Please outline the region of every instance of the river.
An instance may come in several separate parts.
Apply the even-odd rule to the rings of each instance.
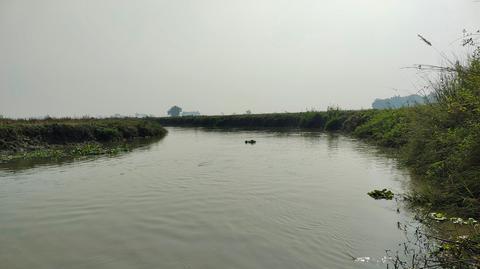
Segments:
[[[346,136],[304,131],[229,131],[183,128],[169,128],[169,134],[162,140],[120,155],[58,163],[44,163],[30,167],[4,166],[0,169],[0,267],[29,269],[76,268],[128,269],[137,268],[289,268],[387,268],[380,260],[388,249],[395,250],[405,237],[404,233],[397,228],[397,221],[408,222],[412,217],[394,201],[375,201],[365,193],[373,189],[390,188],[396,193],[404,192],[409,180],[408,172],[398,167],[397,162],[370,145]],[[353,261],[352,257],[371,257],[370,262]],[[249,138],[258,142],[253,145],[243,143]]]

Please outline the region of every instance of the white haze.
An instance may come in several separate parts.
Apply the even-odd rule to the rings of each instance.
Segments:
[[[419,90],[423,82],[414,71],[400,68],[418,63],[439,64],[443,61],[438,51],[442,51],[453,57],[464,53],[454,41],[461,36],[463,29],[476,30],[480,27],[480,3],[470,0],[348,0],[341,1],[299,0],[128,0],[0,0],[0,114],[11,117],[24,117],[45,115],[60,116],[105,115],[143,113],[163,116],[169,107],[176,104],[187,110],[199,110],[202,114],[241,113],[251,109],[253,113],[268,112],[301,111],[313,108],[321,110],[333,105],[351,109],[368,108],[375,98],[412,94]],[[422,34],[434,44],[433,48],[420,41],[416,34]]]

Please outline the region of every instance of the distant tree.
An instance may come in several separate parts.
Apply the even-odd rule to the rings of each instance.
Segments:
[[[409,107],[435,101],[434,97],[432,94],[425,96],[423,96],[416,94],[412,95],[406,96],[395,96],[390,98],[382,99],[376,99],[372,104],[372,108],[377,109],[391,109],[405,107]]]
[[[175,105],[176,106],[171,107],[168,111],[167,114],[170,116],[175,117],[180,116],[181,112],[182,112],[182,108],[179,107]]]
[[[246,114],[250,115],[248,114],[252,114],[251,110],[247,110],[246,113]]]

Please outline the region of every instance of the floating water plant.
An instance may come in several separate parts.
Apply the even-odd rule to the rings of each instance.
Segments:
[[[429,214],[429,217],[434,220],[439,221],[443,221],[447,220],[447,218],[445,214],[438,212],[433,212]]]
[[[472,218],[468,218],[467,220],[462,219],[462,218],[453,217],[449,219],[452,223],[456,224],[465,225],[474,225],[478,223],[478,221]]]
[[[392,191],[385,189],[381,190],[374,190],[370,192],[368,192],[368,195],[373,198],[377,200],[382,199],[388,200],[392,200],[394,196],[394,194]]]

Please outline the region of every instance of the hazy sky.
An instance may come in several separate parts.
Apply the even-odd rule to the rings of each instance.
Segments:
[[[441,63],[439,52],[419,41],[417,34],[425,35],[440,52],[463,54],[452,41],[460,37],[462,29],[476,30],[480,28],[480,3],[471,0],[204,0],[0,0],[0,114],[12,117],[23,117],[45,115],[62,116],[101,115],[142,113],[164,115],[170,106],[176,104],[188,111],[197,110],[204,114],[242,113],[248,109],[255,113],[266,112],[303,111],[307,108],[325,109],[330,105],[338,105],[343,108],[369,108],[374,98],[415,93],[422,83],[413,70],[402,70],[403,67],[418,63]]]

